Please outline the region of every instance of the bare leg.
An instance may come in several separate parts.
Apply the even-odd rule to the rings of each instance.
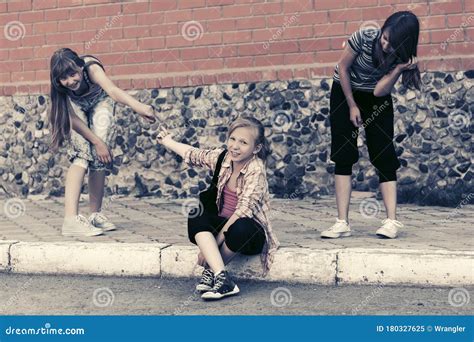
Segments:
[[[337,203],[338,218],[348,221],[348,215],[351,193],[352,187],[351,180],[351,176],[347,175],[335,175],[336,205]]]
[[[69,217],[78,215],[79,200],[82,186],[86,170],[82,167],[77,165],[71,165],[69,169],[66,177],[65,190],[65,217]]]
[[[390,181],[388,182],[384,182],[380,183],[380,188],[386,210],[387,216],[390,219],[396,220],[397,193],[397,186],[396,188],[397,182],[395,181]]]
[[[217,274],[225,269],[224,263],[217,244],[215,237],[209,232],[200,232],[196,234],[195,239],[200,250],[204,257],[206,262],[216,275]]]
[[[89,184],[88,182],[89,187],[90,209],[91,213],[98,212],[101,210],[102,202],[104,194],[105,174],[104,170],[99,171],[95,170],[90,170],[89,175]]]
[[[234,252],[229,249],[224,241],[220,248],[220,253],[223,260],[226,265],[239,253]]]

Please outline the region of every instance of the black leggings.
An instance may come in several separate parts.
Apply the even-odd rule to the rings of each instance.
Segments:
[[[393,122],[394,118],[393,105],[391,95],[380,97],[374,96],[372,92],[353,90],[354,99],[361,113],[362,125],[365,129],[367,144],[370,160],[379,173],[379,182],[396,181],[396,171],[400,166],[393,143],[394,129]],[[350,120],[350,111],[341,86],[338,82],[334,81],[331,89],[330,106],[331,138],[331,160],[336,163],[335,174],[340,175],[352,175],[352,165],[357,162],[359,155],[357,146],[358,128],[354,126]]]
[[[262,227],[251,218],[240,218],[234,222],[224,234],[226,246],[232,251],[246,255],[253,255],[261,253],[266,240],[265,233]],[[205,210],[202,214],[196,217],[193,215],[188,216],[188,232],[189,240],[194,244],[196,244],[195,237],[197,233],[205,231],[211,232],[215,236],[219,233],[227,221],[227,219],[219,216],[211,214]]]

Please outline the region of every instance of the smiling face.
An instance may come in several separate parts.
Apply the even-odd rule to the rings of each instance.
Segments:
[[[230,135],[227,142],[229,154],[231,159],[234,163],[244,163],[254,156],[259,151],[261,147],[260,145],[256,146],[256,140],[258,132],[255,128],[251,127],[239,127],[234,130]]]
[[[381,45],[384,53],[391,53],[394,51],[392,47],[390,45],[389,38],[389,34],[388,30],[384,30],[382,33],[380,40]]]
[[[82,73],[78,72],[72,72],[61,76],[59,79],[60,84],[64,87],[69,89],[73,91],[78,90],[81,84],[82,80]]]

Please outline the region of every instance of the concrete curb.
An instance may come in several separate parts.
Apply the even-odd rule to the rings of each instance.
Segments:
[[[380,249],[347,248],[343,249],[326,249],[282,248],[276,253],[274,263],[267,277],[263,278],[261,265],[259,256],[240,256],[233,261],[230,267],[231,272],[236,278],[253,279],[268,281],[284,281],[294,283],[310,283],[326,285],[353,284],[415,285],[434,286],[445,286],[474,285],[473,269],[474,263],[474,252],[466,251]],[[202,269],[196,265],[197,246],[177,246],[159,243],[89,243],[67,242],[33,242],[1,241],[0,246],[0,272],[39,274],[63,274],[117,276],[172,277],[190,277],[199,276]]]

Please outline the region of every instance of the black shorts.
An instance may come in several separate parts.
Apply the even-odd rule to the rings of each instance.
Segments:
[[[262,227],[257,222],[250,218],[240,218],[235,222],[234,222],[224,234],[226,246],[232,251],[246,255],[255,255],[261,253],[261,252],[266,241],[265,233]],[[196,217],[190,216],[188,218],[188,232],[189,240],[194,244],[196,244],[195,236],[197,233],[206,231],[211,233],[216,237],[226,223],[227,219],[216,215],[210,214],[205,211],[202,214]]]
[[[361,113],[361,116],[365,130],[368,150],[371,163],[375,166],[378,171],[381,182],[396,180],[396,170],[400,167],[400,163],[397,157],[393,143],[394,131],[394,116],[393,105],[391,95],[380,97],[374,96],[372,92],[353,90],[354,99]],[[334,81],[331,89],[330,106],[331,140],[331,160],[336,163],[336,174],[343,175],[351,175],[351,169],[353,164],[357,162],[359,155],[357,146],[358,128],[354,126],[350,120],[350,113],[346,98],[341,86],[337,81]]]

